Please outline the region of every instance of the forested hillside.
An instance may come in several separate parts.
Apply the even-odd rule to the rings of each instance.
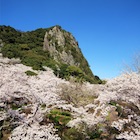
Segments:
[[[98,76],[94,76],[91,71],[88,63],[84,57],[78,45],[78,43],[72,35],[72,34],[64,30],[59,26],[58,25],[50,28],[43,29],[41,28],[34,31],[23,32],[15,29],[9,26],[0,26],[1,51],[4,57],[13,58],[20,58],[22,63],[27,66],[31,66],[36,70],[45,70],[45,66],[52,68],[55,74],[56,75],[61,78],[64,78],[68,80],[72,77],[77,81],[87,81],[91,83],[102,83],[102,82]],[[43,49],[46,38],[48,43],[49,49]],[[64,38],[63,40],[61,39]]]

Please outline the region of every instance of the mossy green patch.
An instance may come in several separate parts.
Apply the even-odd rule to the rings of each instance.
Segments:
[[[36,76],[38,74],[32,71],[29,70],[25,72],[28,76]]]
[[[46,116],[48,117],[50,121],[54,123],[56,128],[59,129],[64,129],[62,128],[66,127],[66,125],[72,118],[71,114],[70,113],[70,112],[59,109],[55,109],[51,110],[49,114]]]

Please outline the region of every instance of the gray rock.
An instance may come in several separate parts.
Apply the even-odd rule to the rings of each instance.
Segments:
[[[81,53],[76,40],[72,35],[72,34],[61,29],[61,27],[57,26],[54,27],[48,31],[47,31],[45,35],[44,40],[43,50],[45,50],[49,51],[51,55],[54,59],[55,60],[59,62],[60,60],[63,63],[70,65],[74,65],[78,66],[79,63],[77,63],[73,55],[72,54],[72,48],[74,48],[77,53]]]

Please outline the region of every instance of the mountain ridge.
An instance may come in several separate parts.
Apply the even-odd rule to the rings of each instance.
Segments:
[[[43,70],[43,66],[47,66],[53,69],[55,74],[60,76],[60,78],[70,79],[70,76],[75,77],[76,80],[79,79],[93,83],[101,83],[101,79],[97,76],[95,77],[92,72],[87,61],[83,55],[83,54],[80,49],[78,43],[74,37],[71,33],[64,30],[61,26],[57,25],[49,28],[40,28],[33,31],[22,32],[15,29],[9,26],[0,26],[1,35],[0,33],[1,44],[3,44],[2,50],[3,56],[11,58],[15,57],[15,58],[19,57],[20,58],[22,63],[28,66],[32,66],[34,69]]]

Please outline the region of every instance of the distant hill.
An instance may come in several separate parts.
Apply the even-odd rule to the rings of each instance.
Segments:
[[[45,66],[52,68],[54,72],[58,77],[68,79],[68,80],[72,77],[77,81],[87,81],[91,83],[102,83],[102,82],[98,76],[94,76],[91,70],[87,61],[83,55],[79,47],[78,43],[71,33],[68,32],[61,28],[62,27],[57,25],[52,27],[43,29],[44,28],[40,28],[34,31],[30,31],[24,32],[17,30],[9,26],[0,26],[0,41],[1,51],[4,57],[13,58],[20,58],[22,63],[28,66],[32,66],[34,68],[32,69],[41,70],[45,70]]]

